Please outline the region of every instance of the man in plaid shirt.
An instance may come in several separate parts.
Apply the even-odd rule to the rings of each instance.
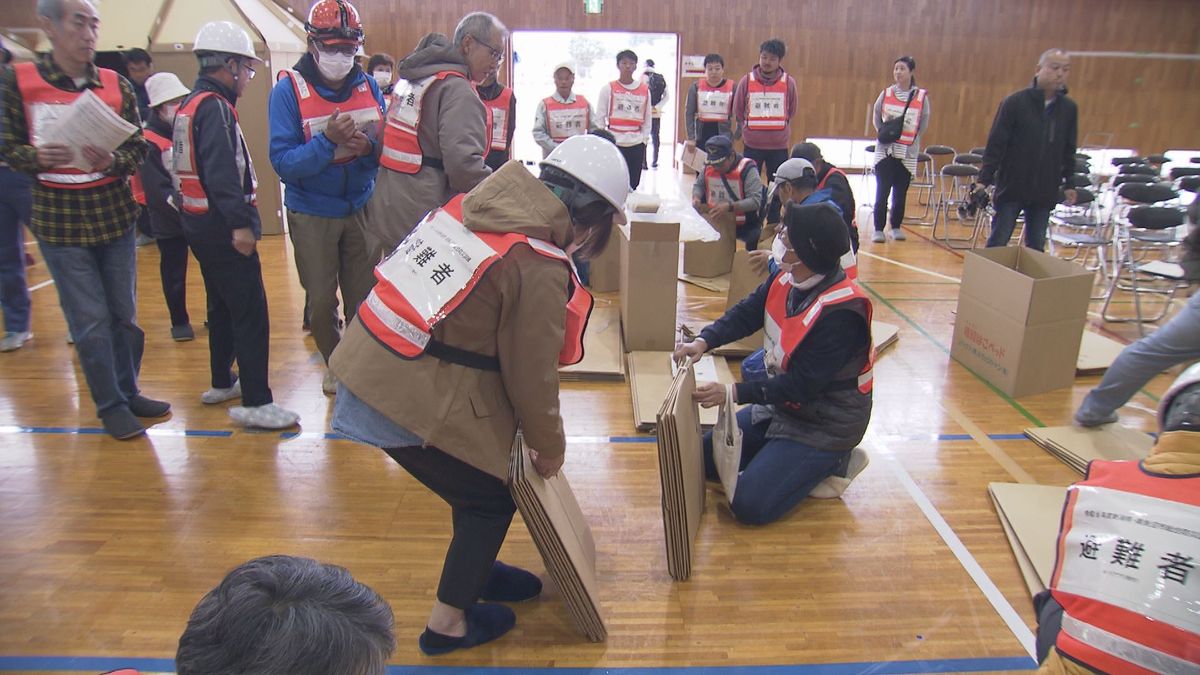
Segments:
[[[16,171],[34,175],[31,228],[53,278],[98,415],[106,431],[117,439],[133,438],[146,432],[137,417],[152,418],[167,415],[171,405],[142,396],[136,383],[144,347],[144,332],[136,325],[134,231],[137,209],[126,179],[138,169],[148,148],[141,132],[135,92],[129,82],[112,71],[93,65],[99,20],[95,6],[88,0],[37,0],[40,25],[49,38],[53,49],[34,64],[20,64],[0,76],[4,121],[0,145],[0,158]],[[76,149],[59,143],[37,142],[47,124],[85,89],[89,89],[140,129],[112,153],[88,144],[78,149],[86,168],[73,167]]]

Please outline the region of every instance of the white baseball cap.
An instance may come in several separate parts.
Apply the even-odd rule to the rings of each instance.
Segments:
[[[552,71],[552,73],[557,73],[558,70],[564,68],[570,71],[574,76],[575,72],[575,68],[573,64],[569,61],[565,61],[557,64]]]

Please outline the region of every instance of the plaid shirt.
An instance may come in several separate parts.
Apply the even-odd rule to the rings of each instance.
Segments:
[[[122,179],[99,187],[75,189],[49,187],[34,181],[32,192],[33,207],[30,228],[37,239],[48,244],[74,246],[95,246],[110,242],[128,233],[135,223],[139,207],[133,199],[127,180]],[[38,172],[37,150],[29,141],[25,106],[12,68],[0,70],[0,97],[3,101],[4,124],[0,136],[0,159],[8,163],[13,170],[36,176]],[[149,147],[142,134],[136,96],[130,83],[121,76],[122,116],[139,130],[115,150],[113,165],[104,173],[114,176],[127,177],[137,171]],[[98,70],[94,65],[89,66],[86,82],[80,88],[46,53],[39,55],[37,70],[47,82],[64,91],[80,91],[84,88],[101,88]]]

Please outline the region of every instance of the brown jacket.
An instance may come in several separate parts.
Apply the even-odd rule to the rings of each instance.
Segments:
[[[565,265],[520,244],[486,272],[476,288],[457,310],[434,328],[433,338],[464,350],[499,358],[501,372],[472,369],[426,356],[406,361],[379,344],[355,319],[330,359],[330,367],[340,383],[373,408],[430,444],[477,468],[502,479],[507,479],[510,448],[519,422],[527,445],[551,458],[565,453],[565,441],[559,407],[558,357],[564,338],[569,275]],[[487,232],[516,232],[566,248],[572,237],[569,217],[565,205],[519,163],[510,162],[471,191],[464,201],[463,220],[469,230]]]

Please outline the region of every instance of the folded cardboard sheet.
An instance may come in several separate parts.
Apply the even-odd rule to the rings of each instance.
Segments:
[[[1055,549],[1061,513],[1066,495],[1066,487],[1023,484],[1001,483],[990,483],[988,489],[990,496],[1031,596],[1045,590],[1050,580],[1055,560]]]
[[[704,507],[705,493],[704,464],[697,404],[693,399],[696,381],[702,376],[690,366],[679,368],[671,383],[666,397],[657,413],[657,437],[662,496],[662,512],[669,574],[673,579],[683,581],[690,577],[695,539]]]
[[[718,293],[728,293],[730,286],[730,274],[725,274],[709,278],[685,273],[679,273],[678,279],[703,289]]]
[[[1032,428],[1023,430],[1026,436],[1081,474],[1085,472],[1088,462],[1095,460],[1140,460],[1146,458],[1155,441],[1148,434],[1114,423],[1088,429],[1073,426]]]
[[[624,355],[621,342],[621,330],[619,309],[614,306],[593,308],[584,337],[584,358],[580,363],[560,368],[560,379],[566,381],[624,381]]]
[[[674,377],[672,352],[634,352],[627,353],[627,368],[632,398],[634,421],[638,431],[649,431],[655,428],[660,407],[669,394]],[[736,381],[725,358],[707,354],[695,365],[697,381],[716,381],[728,384]],[[700,424],[710,427],[716,423],[717,408],[700,410]]]
[[[1102,375],[1126,346],[1121,343],[1091,331],[1085,330],[1082,335],[1081,345],[1076,364],[1076,375]]]

